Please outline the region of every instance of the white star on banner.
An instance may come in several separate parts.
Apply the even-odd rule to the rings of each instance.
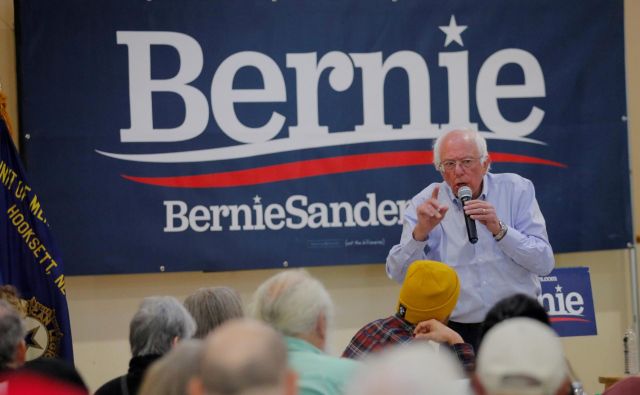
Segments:
[[[257,195],[253,197],[254,204],[261,204],[261,197],[258,195]]]
[[[558,293],[562,292],[562,288],[559,284],[555,287],[556,293]]]
[[[451,15],[450,22],[448,26],[439,26],[439,29],[443,31],[446,35],[446,38],[444,46],[447,47],[450,43],[454,41],[460,45],[460,46],[464,46],[461,36],[461,33],[467,29],[467,25],[462,25],[458,26],[455,19],[455,15]]]

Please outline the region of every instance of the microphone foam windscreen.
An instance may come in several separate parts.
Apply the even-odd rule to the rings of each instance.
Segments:
[[[472,197],[472,192],[470,188],[471,187],[466,186],[462,186],[464,187],[460,187],[458,191],[458,198],[462,200],[463,199],[468,198],[466,199],[471,199]]]

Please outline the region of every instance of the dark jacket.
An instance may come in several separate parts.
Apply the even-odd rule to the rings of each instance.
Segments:
[[[116,378],[109,381],[103,385],[96,391],[94,395],[136,395],[138,391],[147,368],[155,361],[161,357],[161,355],[146,355],[132,358],[129,363],[129,369],[127,374]]]

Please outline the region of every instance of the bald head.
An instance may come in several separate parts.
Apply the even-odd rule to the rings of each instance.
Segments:
[[[202,386],[205,394],[236,395],[255,394],[286,394],[288,375],[291,374],[287,366],[287,350],[282,336],[270,327],[257,321],[246,319],[230,320],[221,325],[208,336],[205,342],[205,349],[200,371]]]
[[[305,269],[290,269],[272,276],[260,285],[254,294],[250,308],[250,315],[269,324],[286,336],[297,337],[307,341],[322,350],[326,350],[327,344],[327,334],[333,315],[334,306],[329,293],[320,281],[314,278]]]

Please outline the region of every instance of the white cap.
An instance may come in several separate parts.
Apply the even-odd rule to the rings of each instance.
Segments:
[[[556,333],[548,326],[538,321],[528,318],[519,317],[508,319],[494,326],[483,339],[477,358],[476,373],[480,382],[489,394],[495,395],[502,394],[521,394],[554,395],[568,376],[567,366],[560,340]]]
[[[470,385],[463,372],[460,363],[450,352],[448,348],[440,347],[438,351],[425,342],[416,341],[403,344],[390,346],[379,352],[370,354],[359,368],[347,387],[345,393],[349,395],[394,395],[398,394],[411,395],[466,395],[471,393]]]

